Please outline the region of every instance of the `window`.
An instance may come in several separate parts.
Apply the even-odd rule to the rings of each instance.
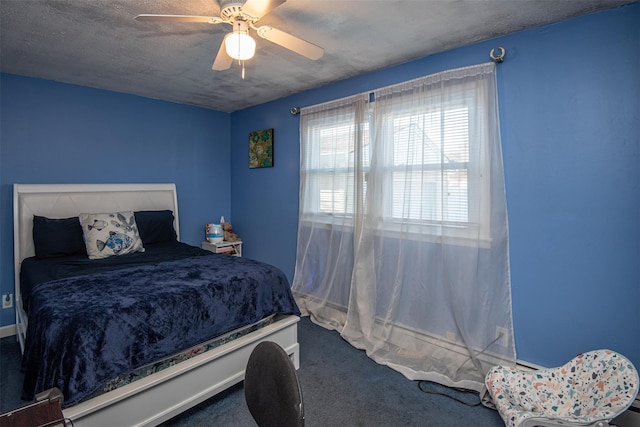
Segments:
[[[380,228],[386,230],[402,230],[425,234],[441,235],[446,232],[450,235],[489,238],[489,180],[485,179],[487,140],[484,115],[486,110],[477,99],[482,94],[475,85],[462,83],[445,91],[437,85],[426,96],[420,91],[418,102],[412,88],[406,89],[412,102],[406,102],[405,93],[382,94],[373,102],[366,102],[362,111],[337,109],[325,111],[322,117],[311,116],[303,124],[302,150],[304,154],[300,175],[306,182],[303,212],[308,219],[317,222],[331,221],[337,217],[352,218],[358,204],[363,206],[361,213],[375,216]]]
[[[327,215],[339,215],[349,217],[353,216],[354,212],[357,185],[354,177],[359,164],[368,164],[369,140],[369,123],[354,124],[354,116],[350,115],[342,120],[328,123],[324,120],[315,120],[310,123],[307,132],[309,144],[302,150],[308,154],[303,157],[301,172],[307,178],[307,188],[312,196],[306,198],[305,212],[320,216]],[[355,140],[355,136],[358,129],[361,133],[364,143],[358,146]],[[356,158],[356,151],[361,155]]]
[[[388,166],[393,195],[389,216],[393,219],[448,223],[467,223],[469,219],[468,210],[468,192],[467,171],[469,155],[468,111],[465,107],[437,112],[402,116],[393,120],[393,162]]]

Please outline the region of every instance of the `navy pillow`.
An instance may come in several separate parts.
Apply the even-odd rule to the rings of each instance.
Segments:
[[[134,213],[138,231],[144,245],[161,242],[170,241],[177,241],[177,236],[174,227],[174,217],[172,211],[168,210],[161,210],[159,211],[138,211]]]
[[[84,242],[82,229],[78,217],[59,219],[53,219],[40,216],[34,216],[33,223],[33,238],[35,250],[35,256],[39,258],[47,258],[81,254],[86,255],[86,247]]]

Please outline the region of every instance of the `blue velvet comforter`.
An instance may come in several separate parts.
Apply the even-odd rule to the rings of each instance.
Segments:
[[[251,324],[273,313],[299,314],[286,277],[280,270],[272,266],[245,258],[211,254],[203,256],[62,279],[39,284],[34,287],[30,302],[28,330],[23,359],[25,374],[22,397],[29,400],[38,392],[56,386],[64,393],[66,407],[76,403],[114,377],[234,329]]]

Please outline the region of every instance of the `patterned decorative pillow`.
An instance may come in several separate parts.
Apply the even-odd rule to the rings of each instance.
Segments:
[[[136,252],[144,252],[143,243],[139,234],[133,211],[124,211],[124,212],[90,214],[80,214],[79,219],[82,227],[87,253],[90,259],[99,259]]]

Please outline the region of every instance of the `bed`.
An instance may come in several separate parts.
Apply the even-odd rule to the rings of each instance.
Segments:
[[[274,267],[248,259],[212,253],[179,242],[179,223],[176,187],[172,184],[14,184],[14,235],[16,326],[25,371],[24,398],[56,382],[68,394],[64,415],[73,421],[74,426],[157,425],[243,380],[246,363],[253,348],[261,341],[275,341],[286,350],[297,369],[299,365],[297,334],[298,310],[285,277]],[[97,241],[97,248],[86,247],[92,259],[67,247],[60,254],[55,239],[61,223],[75,232],[79,226],[85,234],[84,241]],[[142,237],[140,249],[126,255],[120,253],[124,230],[132,229]],[[94,240],[87,230],[103,233],[114,227],[121,228]],[[80,215],[86,213],[110,213],[109,218]],[[172,238],[166,238],[166,221],[171,221]],[[120,256],[102,256],[111,250]],[[157,228],[159,219],[165,228]]]

